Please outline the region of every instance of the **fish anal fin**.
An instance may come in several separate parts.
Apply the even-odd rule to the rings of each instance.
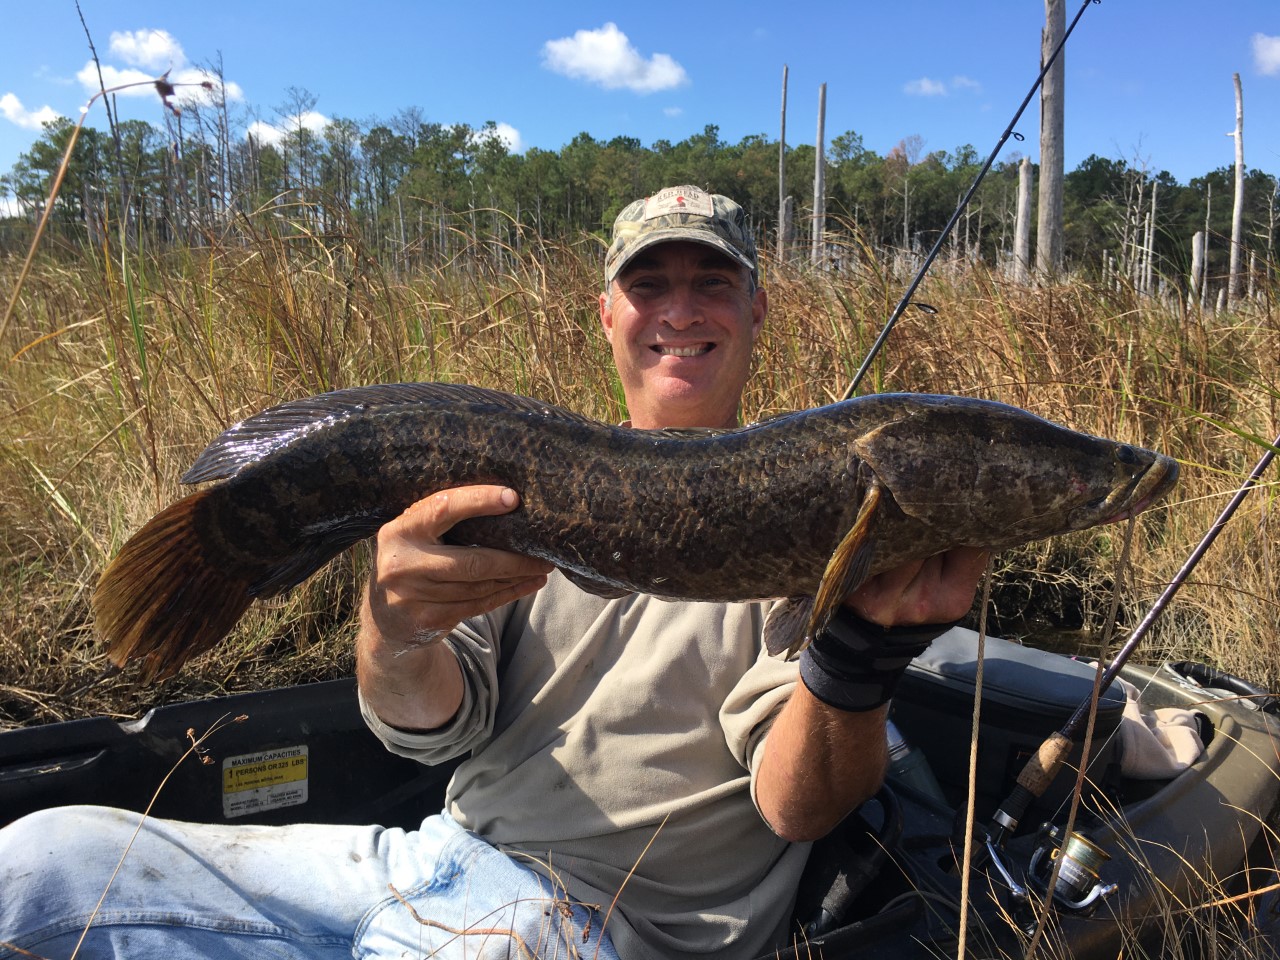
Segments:
[[[576,586],[584,591],[605,599],[616,599],[635,592],[611,583],[590,577],[572,570],[561,568],[567,579]]]
[[[874,552],[873,534],[878,515],[882,494],[879,486],[874,484],[868,489],[854,523],[838,545],[829,561],[818,588],[805,630],[795,640],[787,654],[791,655],[819,632],[824,629],[845,597],[867,578]]]
[[[795,597],[781,600],[773,604],[766,616],[763,628],[763,641],[769,654],[775,656],[785,651],[790,655],[803,644],[806,629],[809,623],[815,599],[811,597]]]

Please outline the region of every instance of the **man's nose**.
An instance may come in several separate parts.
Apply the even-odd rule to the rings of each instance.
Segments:
[[[682,330],[703,321],[701,309],[691,284],[679,283],[672,286],[665,300],[661,321],[674,329]]]

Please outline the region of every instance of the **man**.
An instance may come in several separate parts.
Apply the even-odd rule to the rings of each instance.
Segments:
[[[770,657],[760,649],[765,604],[669,603],[639,594],[609,600],[583,592],[544,562],[495,550],[443,545],[441,537],[459,520],[516,510],[518,494],[500,487],[470,486],[429,496],[380,530],[357,643],[357,671],[365,719],[391,750],[431,763],[469,753],[450,783],[444,812],[412,833],[369,827],[239,828],[147,823],[80,956],[348,956],[750,958],[789,940],[788,916],[809,840],[820,837],[876,790],[885,768],[885,704],[909,658],[969,608],[985,556],[960,550],[880,575],[849,596],[839,621],[794,663]],[[635,428],[732,426],[767,308],[745,215],[737,203],[681,186],[631,204],[616,221],[599,308]],[[0,836],[0,939],[46,955],[67,953],[138,818],[95,807],[29,817]],[[72,850],[90,866],[68,866]]]
[[[829,706],[796,682],[796,667],[759,655],[760,605],[670,604],[637,595],[609,602],[574,589],[545,563],[504,553],[442,546],[439,539],[456,521],[515,508],[512,492],[478,486],[429,497],[384,528],[378,539],[376,568],[365,605],[357,660],[364,703],[372,726],[392,748],[427,761],[443,759],[462,745],[482,751],[460,769],[451,788],[449,812],[464,826],[509,849],[560,859],[569,889],[582,900],[619,903],[608,930],[623,956],[754,956],[768,950],[784,922],[805,851],[778,842],[819,838],[876,790],[885,766],[884,698],[852,711]],[[628,206],[615,223],[599,310],[635,428],[733,426],[768,297],[757,285],[754,247],[742,208],[726,198],[679,186]],[[854,612],[886,624],[951,621],[967,613],[984,557],[971,550],[877,577],[849,599]],[[492,662],[517,643],[501,689],[480,689],[497,674]],[[697,703],[682,709],[695,723],[683,728],[669,717],[685,699]],[[448,642],[421,644],[414,638],[450,633]],[[578,789],[557,793],[559,771]],[[568,731],[564,740],[546,740],[548,730]],[[528,806],[522,798],[542,797],[547,807]]]

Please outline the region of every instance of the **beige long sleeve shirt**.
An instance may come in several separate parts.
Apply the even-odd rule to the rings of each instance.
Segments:
[[[608,928],[621,957],[746,959],[766,953],[786,936],[785,928],[809,846],[788,844],[772,833],[755,808],[751,789],[765,734],[797,681],[797,666],[762,654],[760,636],[767,603],[672,603],[639,594],[609,601],[581,591],[556,572],[541,592],[460,626],[449,639],[464,669],[464,702],[450,725],[423,735],[388,728],[364,706],[369,725],[392,751],[433,764],[471,751],[452,778],[445,802],[457,822],[506,851],[555,874],[577,899],[606,906],[619,897]],[[498,665],[504,645],[513,644],[499,694]]]

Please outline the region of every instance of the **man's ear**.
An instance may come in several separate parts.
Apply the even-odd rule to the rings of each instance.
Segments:
[[[613,324],[611,300],[607,293],[600,293],[599,300],[599,307],[601,323],[607,340],[612,343]]]
[[[753,316],[752,337],[753,341],[760,335],[768,311],[768,299],[766,290],[762,287],[757,287],[753,294],[752,311]]]

